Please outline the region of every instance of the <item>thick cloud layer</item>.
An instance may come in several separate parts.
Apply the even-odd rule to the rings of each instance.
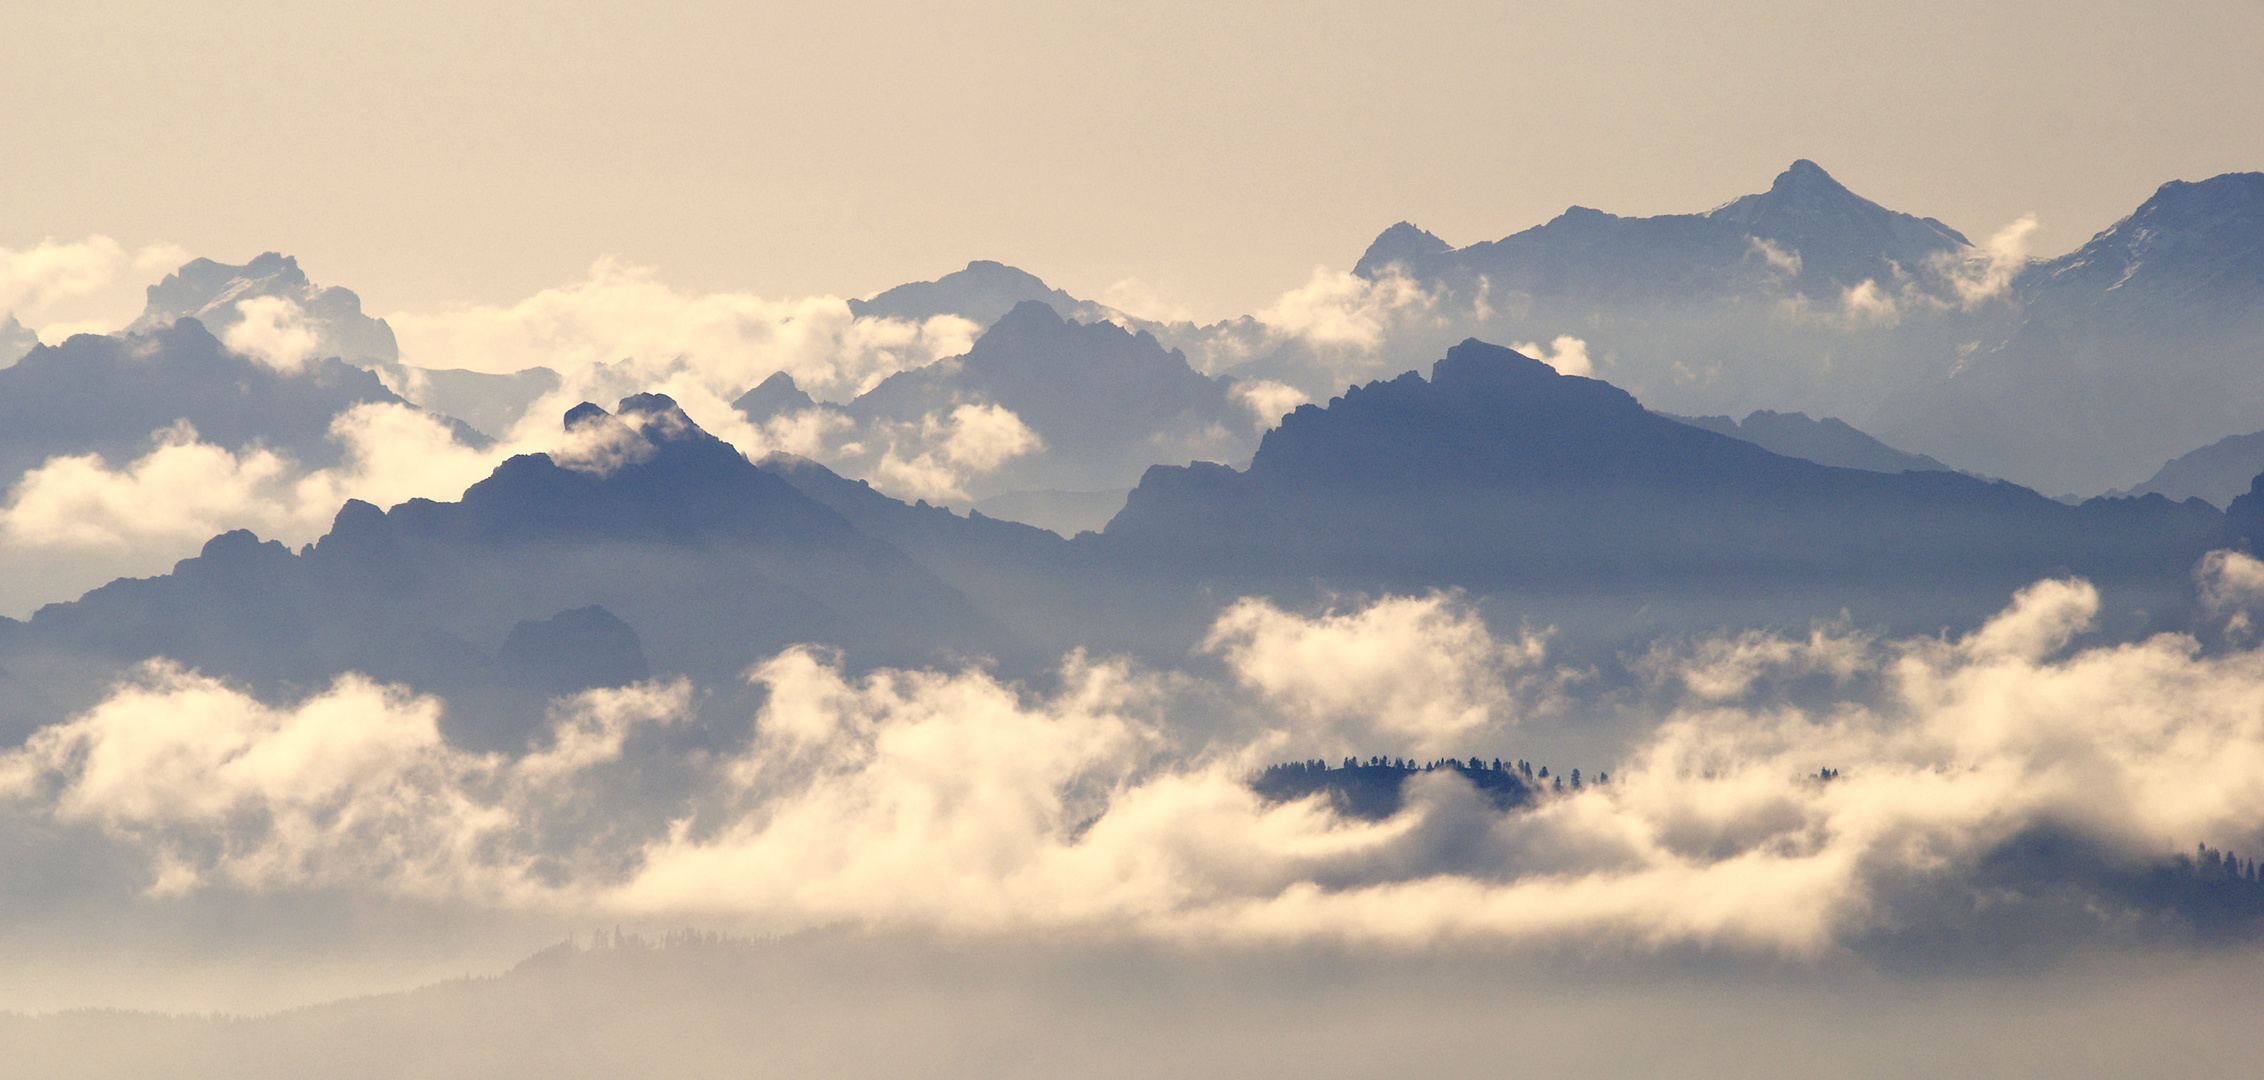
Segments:
[[[587,693],[555,705],[549,741],[519,759],[458,750],[438,734],[444,703],[350,678],[299,703],[267,704],[198,674],[155,663],[94,708],[0,758],[12,833],[94,830],[145,895],[335,893],[536,914],[704,921],[778,931],[839,923],[997,933],[1036,931],[1244,943],[1335,941],[1418,947],[1451,940],[1572,944],[1634,950],[1689,946],[1807,957],[1829,954],[1974,900],[2007,908],[2083,882],[1979,876],[2026,836],[2061,835],[2104,865],[2144,868],[2197,843],[2251,851],[2264,815],[2264,651],[2211,652],[2177,634],[2116,646],[2070,647],[2098,610],[2087,583],[2053,580],[2028,587],[1997,617],[1964,638],[1887,640],[1825,627],[1802,639],[1760,634],[1663,644],[1642,660],[1642,699],[1565,698],[1578,673],[1548,672],[1541,639],[1499,640],[1451,597],[1388,599],[1358,610],[1301,615],[1246,601],[1222,617],[1209,643],[1231,675],[1224,683],[1075,654],[1049,691],[1004,682],[980,670],[846,673],[825,653],[790,649],[749,673],[763,700],[748,730],[704,714],[681,683]],[[1515,812],[1494,811],[1449,769],[1417,774],[1402,812],[1378,823],[1340,817],[1319,799],[1269,806],[1245,781],[1265,761],[1381,751],[1515,756],[1519,723],[1544,711],[1656,707],[1653,732],[1585,775]],[[2087,896],[2072,932],[2112,935],[2147,913],[2126,898]],[[2218,561],[2253,575],[2244,555]]]

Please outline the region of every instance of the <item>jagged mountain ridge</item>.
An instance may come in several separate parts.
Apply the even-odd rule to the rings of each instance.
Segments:
[[[941,315],[954,315],[988,328],[1022,303],[1037,302],[1049,306],[1062,317],[1094,320],[1102,309],[1051,286],[1027,271],[992,260],[973,260],[963,268],[932,281],[912,282],[896,286],[867,299],[848,301],[853,316],[889,318],[922,321]]]
[[[1801,286],[1811,295],[1829,295],[1867,280],[1889,281],[1901,274],[1925,272],[1936,259],[1959,256],[1973,246],[1964,235],[1936,219],[1892,211],[1851,191],[1811,160],[1799,159],[1775,178],[1769,191],[1740,197],[1703,215],[1709,220],[1739,225],[1752,236],[1799,253]]]
[[[1703,213],[1627,219],[1582,207],[1503,239],[1456,248],[1404,221],[1379,234],[1357,271],[1372,280],[1399,268],[1427,293],[1435,325],[1417,324],[1385,347],[1393,358],[1420,361],[1463,335],[1508,342],[1581,337],[1599,374],[1671,414],[1706,415],[1768,409],[1837,416],[1893,444],[1975,473],[2002,476],[2048,491],[2096,492],[2132,486],[2164,460],[2204,442],[2264,426],[2264,173],[2166,184],[2127,218],[2069,255],[2021,267],[2006,251],[1981,251],[1941,221],[1887,210],[1847,189],[1811,162],[1797,162],[1763,192]],[[1254,371],[1292,371],[1295,356],[1260,360]]]
[[[825,408],[858,423],[916,424],[964,404],[997,405],[1009,410],[1043,442],[1043,449],[1008,461],[980,477],[972,498],[1030,489],[1090,490],[1127,487],[1153,462],[1208,457],[1239,458],[1255,442],[1256,416],[1232,395],[1233,380],[1198,374],[1178,350],[1168,350],[1149,333],[1128,331],[1110,322],[1066,319],[1043,301],[1025,299],[988,328],[964,355],[894,374],[845,405],[815,403],[783,373],[773,375],[733,403],[755,424],[801,409]]]
[[[194,259],[147,289],[144,313],[126,329],[128,333],[143,333],[174,324],[184,318],[195,318],[221,338],[245,318],[239,305],[248,300],[273,297],[293,304],[318,339],[317,356],[339,358],[359,367],[378,367],[398,362],[399,350],[392,329],[384,320],[364,315],[359,296],[345,287],[316,287],[291,256],[269,251],[242,265],[226,265],[207,258]]]
[[[510,699],[528,717],[544,663],[504,654],[511,638],[594,604],[630,631],[552,634],[559,650],[610,639],[611,671],[631,671],[629,640],[649,671],[730,687],[749,663],[800,641],[840,646],[855,664],[932,662],[1079,646],[1183,658],[1220,606],[1252,593],[1291,602],[1455,588],[1566,630],[1567,640],[1616,649],[1629,633],[1807,619],[1845,607],[1865,625],[1942,627],[1990,615],[2012,589],[2052,574],[2085,574],[2116,596],[2117,634],[2175,626],[2195,559],[2228,538],[2226,515],[2203,503],[2150,497],[2066,506],[2014,485],[1943,472],[1878,473],[1816,465],[1658,416],[1608,382],[1564,375],[1511,350],[1469,341],[1420,374],[1371,383],[1286,417],[1244,471],[1214,464],[1151,468],[1106,531],[1069,540],[1019,524],[899,502],[813,463],[777,456],[755,466],[655,394],[623,399],[619,417],[589,403],[568,413],[570,453],[514,457],[452,504],[415,500],[387,510],[349,502],[322,540],[297,553],[242,532],[221,535],[166,577],[119,581],[0,628],[0,669],[61,708],[76,700],[48,657],[171,657],[276,693],[307,690],[348,669],[473,701]],[[108,683],[101,671],[77,684],[82,695]],[[505,742],[521,726],[472,736]]]
[[[56,454],[96,453],[117,464],[149,452],[154,434],[186,419],[204,440],[236,451],[258,442],[318,468],[338,463],[343,448],[328,436],[335,415],[360,403],[405,403],[369,371],[334,359],[311,360],[298,371],[286,373],[229,350],[197,320],[186,319],[151,330],[112,336],[78,335],[57,346],[37,346],[14,365],[0,370],[0,476],[12,479]],[[457,437],[476,446],[485,442],[475,431],[458,425]]]
[[[0,367],[11,365],[41,343],[37,334],[20,323],[13,312],[0,312]]]
[[[1859,619],[1930,631],[1990,615],[2013,589],[2051,574],[2090,574],[2150,627],[2175,626],[2195,558],[2226,539],[2224,516],[2208,504],[2150,497],[2065,505],[2013,484],[1939,471],[1886,473],[1820,465],[1658,416],[1609,383],[1567,376],[1509,350],[1467,341],[1423,378],[1414,371],[1296,411],[1271,433],[1246,471],[1208,463],[1152,468],[1104,533],[1065,541],[1022,527],[898,502],[814,463],[772,457],[764,465],[978,596],[1002,596],[1025,636],[1139,649],[1161,639],[1192,643],[1216,604],[1253,592],[1292,600],[1460,587],[1480,596],[1515,598],[1519,614],[1569,624],[1600,603],[1611,609],[1572,633],[1608,635],[1676,624],[1689,628],[1805,620],[1847,606]]]
[[[1805,158],[1781,173],[1766,191],[1732,200],[1711,211],[1628,218],[1576,205],[1551,220],[1504,237],[1457,247],[1405,221],[1382,232],[1354,267],[1392,307],[1387,330],[1363,372],[1394,371],[1430,362],[1463,338],[1512,343],[1579,339],[1595,375],[1633,392],[1653,408],[1681,415],[1742,415],[1758,409],[1835,416],[1869,432],[1878,430],[1881,401],[1941,379],[1954,367],[1969,322],[1999,313],[1980,310],[1951,318],[1976,252],[1958,231],[1931,219],[1888,210],[1850,190]],[[1231,373],[1286,382],[1319,401],[1342,390],[1344,379],[1324,387],[1306,373],[1351,371],[1322,345],[1290,340]],[[1967,464],[1932,444],[1912,447],[1960,468]]]
[[[1938,257],[1954,257],[1972,246],[1962,234],[1935,220],[1891,211],[1847,189],[1815,163],[1802,158],[1776,177],[1768,192],[1744,196],[1708,212],[1631,219],[1576,205],[1548,222],[1501,239],[1455,248],[1404,221],[1381,234],[1355,266],[1355,274],[1373,278],[1395,264],[1418,279],[1470,285],[1483,276],[1491,290],[1555,298],[1707,299],[1756,289],[1776,278],[1789,277],[1796,291],[1813,299],[1836,300],[1841,291],[1867,280],[1891,283],[1900,274],[1922,273]],[[1755,245],[1756,240],[1776,245],[1780,256],[1797,256],[1797,267],[1772,262]]]
[[[275,692],[314,687],[349,669],[456,696],[494,690],[496,653],[526,622],[543,623],[594,604],[632,630],[639,660],[614,666],[693,675],[707,685],[730,686],[752,662],[801,641],[837,645],[858,663],[927,663],[1012,649],[1012,636],[903,553],[747,461],[737,450],[699,429],[663,395],[639,395],[622,401],[620,417],[587,403],[570,414],[571,438],[597,455],[585,460],[534,453],[511,458],[452,504],[415,499],[386,510],[356,500],[343,506],[329,534],[297,553],[243,531],[224,534],[164,577],[116,581],[70,603],[48,605],[13,632],[13,654],[79,654],[131,661],[162,655]],[[607,638],[604,626],[572,639]]]

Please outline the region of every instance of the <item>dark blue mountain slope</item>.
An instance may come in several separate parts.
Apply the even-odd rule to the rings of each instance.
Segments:
[[[2194,559],[2224,538],[2223,515],[2204,503],[2151,498],[2063,505],[2015,485],[1943,472],[1877,473],[1792,459],[1648,412],[1630,395],[1602,381],[1567,376],[1510,350],[1471,340],[1452,349],[1427,380],[1413,373],[1351,389],[1325,406],[1302,407],[1268,435],[1246,472],[1207,464],[1152,468],[1098,542],[1120,560],[1236,585],[1306,581],[1359,590],[1452,586],[1540,595],[1749,594],[1794,589],[1826,610],[1844,596],[1934,592],[1967,596],[1984,612],[2012,588],[2051,573],[2079,573],[2108,584],[2182,593]]]
[[[308,689],[350,669],[450,694],[497,683],[547,686],[559,682],[542,644],[611,656],[593,670],[691,674],[708,685],[733,686],[747,666],[792,644],[810,642],[842,648],[853,663],[927,663],[1011,650],[1014,642],[1000,626],[897,549],[868,535],[692,424],[667,397],[640,394],[620,404],[640,428],[587,403],[569,414],[577,435],[623,452],[611,469],[564,463],[542,454],[514,457],[452,504],[415,499],[386,511],[356,500],[343,507],[328,535],[297,553],[240,531],[215,538],[166,577],[116,581],[74,602],[47,606],[13,635],[15,653],[98,655],[125,661],[161,655],[268,690]],[[606,615],[559,624],[556,618],[593,604]],[[496,650],[518,638],[528,643],[496,668]]]

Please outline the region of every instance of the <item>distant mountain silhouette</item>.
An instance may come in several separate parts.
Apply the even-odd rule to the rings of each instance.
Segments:
[[[1429,381],[1414,373],[1352,389],[1326,405],[1301,407],[1268,435],[1246,472],[1210,464],[1152,468],[1099,540],[1120,559],[1201,578],[1222,592],[1293,587],[1399,591],[1449,586],[1525,596],[1709,597],[1734,604],[1760,604],[1789,589],[1809,608],[1846,604],[1894,621],[1981,617],[2014,588],[2051,573],[2076,573],[2144,596],[2154,611],[2174,606],[2195,558],[2224,537],[2224,516],[2200,501],[2174,504],[2159,497],[2062,505],[2019,486],[1944,472],[1877,473],[1795,460],[1651,413],[1625,392],[1602,381],[1567,376],[1508,349],[1467,340],[1436,364]]]
[[[762,465],[919,560],[1034,640],[1073,641],[1167,654],[1197,641],[1217,605],[1252,592],[1294,601],[1459,587],[1561,627],[1560,641],[1608,645],[1627,635],[1811,619],[1846,608],[1858,619],[1926,633],[1988,617],[2014,589],[2051,574],[2087,574],[2107,590],[2111,611],[2146,612],[2138,629],[2176,627],[2190,605],[2189,571],[2198,556],[2227,538],[2225,516],[2209,505],[2150,497],[2065,505],[2018,486],[1944,471],[1867,471],[1798,460],[1647,411],[1627,393],[1599,380],[1565,376],[1513,351],[1473,341],[1455,347],[1427,380],[1412,372],[1297,411],[1269,435],[1246,471],[1210,463],[1151,468],[1103,533],[1065,542],[1037,530],[895,500],[812,462],[773,456]],[[1834,431],[1814,420],[1777,417],[1798,432]]]
[[[1672,631],[1806,621],[1845,609],[1863,625],[1930,632],[1989,616],[2012,590],[2051,574],[2084,574],[2107,590],[2112,635],[2183,627],[2195,559],[2229,538],[2264,536],[2264,496],[2222,513],[2199,500],[2099,499],[2069,507],[2015,485],[1946,472],[1873,472],[1802,461],[1655,414],[1606,381],[1568,376],[1511,350],[1467,340],[1433,366],[1298,409],[1267,435],[1246,471],[1208,463],[1150,468],[1105,531],[1068,540],[1030,526],[896,500],[813,462],[776,455],[756,466],[656,394],[623,399],[617,415],[587,402],[565,415],[573,454],[516,456],[453,503],[346,504],[327,536],[297,553],[240,531],[220,536],[164,578],[119,581],[0,628],[0,665],[26,700],[81,708],[121,664],[162,654],[272,693],[308,688],[350,669],[448,695],[463,741],[507,747],[532,728],[543,694],[654,672],[730,689],[753,661],[800,641],[836,646],[854,666],[998,656],[1012,673],[1078,644],[1178,663],[1224,604],[1253,593],[1298,606],[1350,596],[1460,589],[1509,615],[1556,627],[1568,654],[1609,657],[1628,640]],[[1040,307],[1027,321],[1071,337],[1098,329],[1064,323]]]
[[[1356,273],[1375,280],[1403,273],[1422,291],[1421,318],[1402,319],[1382,348],[1387,360],[1413,364],[1466,335],[1504,342],[1579,337],[1602,376],[1670,414],[1735,416],[1761,409],[1837,417],[1887,442],[1956,467],[2053,491],[2084,494],[2134,486],[2162,461],[2202,443],[2264,426],[2264,173],[2244,173],[2166,184],[2128,217],[2065,257],[2023,264],[2013,252],[1980,250],[1942,221],[1889,210],[1853,192],[1811,161],[1799,160],[1761,191],[1706,212],[1629,218],[1580,207],[1504,239],[1455,247],[1405,221],[1384,230],[1357,264]],[[1299,372],[1331,369],[1308,347],[1293,342],[1230,373],[1285,380],[1316,396],[1325,391]]]
[[[239,267],[200,258],[184,265],[148,290],[145,311],[125,332],[137,335],[170,326],[182,318],[194,318],[223,341],[243,319],[242,303],[267,298],[286,300],[295,305],[299,324],[314,336],[316,359],[335,358],[379,373],[389,389],[422,408],[460,420],[485,436],[502,437],[535,399],[559,386],[558,374],[542,367],[507,375],[403,365],[394,334],[386,321],[364,314],[359,296],[347,288],[314,286],[293,257],[268,252]]]
[[[490,373],[458,369],[428,369],[396,364],[380,369],[408,399],[429,410],[461,420],[486,435],[499,439],[505,437],[533,403],[562,386],[562,378],[550,368],[534,367],[506,374]]]
[[[1406,221],[1378,236],[1354,271],[1373,278],[1393,263],[1419,278],[1472,287],[1482,276],[1490,290],[1559,301],[1725,299],[1788,277],[1795,293],[1836,302],[1841,291],[1867,280],[1892,283],[1899,274],[1920,273],[1935,256],[1960,253],[1971,245],[1961,234],[1935,220],[1890,211],[1850,191],[1813,162],[1800,159],[1777,177],[1768,192],[1742,197],[1707,213],[1629,219],[1576,205],[1547,223],[1501,239],[1455,249]],[[1754,242],[1771,243],[1788,262],[1771,263]]]
[[[1876,429],[1906,446],[1958,445],[1959,465],[2076,492],[2142,484],[2148,469],[2201,443],[2264,428],[2264,173],[2235,173],[2199,182],[2165,183],[2133,213],[2068,255],[2033,265],[2012,282],[2009,296],[2020,318],[1998,334],[1975,334],[1978,344],[1949,379],[1892,405],[1897,417]]]
[[[37,347],[0,373],[0,475],[8,481],[55,455],[94,452],[117,464],[149,452],[153,433],[185,419],[205,441],[238,450],[257,442],[319,467],[337,463],[342,448],[327,436],[336,414],[361,402],[401,402],[370,372],[337,360],[316,360],[289,374],[227,350],[198,321],[188,319],[151,330],[114,336],[78,335],[59,345]],[[458,428],[459,437],[476,444],[483,440],[468,428]]]
[[[1259,352],[1225,374],[1285,382],[1319,401],[1342,391],[1345,373],[1399,370],[1432,360],[1463,338],[1505,342],[1580,339],[1598,377],[1608,378],[1657,409],[1681,415],[1743,415],[1760,408],[1836,417],[1875,432],[1881,401],[1940,381],[1954,368],[1974,323],[2005,317],[1999,309],[1964,311],[1962,286],[1977,252],[1960,233],[1936,220],[1889,210],[1851,191],[1814,162],[1794,161],[1765,191],[1734,199],[1711,211],[1628,218],[1577,205],[1546,222],[1499,239],[1456,247],[1407,221],[1381,233],[1355,265],[1355,275],[1392,286],[1378,296],[1399,298],[1372,361],[1354,366],[1322,345],[1297,338]],[[1936,446],[1903,443],[1962,468],[1967,464]]]
[[[516,624],[497,651],[497,662],[537,689],[554,695],[593,687],[622,686],[642,680],[650,675],[640,640],[631,626],[596,604],[560,612],[545,621],[523,620]]]
[[[1852,192],[1812,161],[1800,159],[1778,176],[1768,192],[1741,197],[1703,215],[1710,221],[1739,226],[1747,234],[1799,254],[1801,287],[1811,295],[1832,298],[1838,291],[1865,281],[1888,282],[1903,274],[1922,273],[1936,256],[1959,254],[1972,245],[1964,235],[1937,220],[1891,211]]]
[[[242,320],[241,302],[258,298],[280,298],[295,304],[319,340],[317,357],[336,357],[358,366],[370,367],[397,362],[400,354],[392,330],[383,320],[364,315],[359,297],[347,288],[314,286],[292,257],[268,251],[240,267],[202,258],[193,260],[148,289],[145,311],[127,330],[131,333],[144,333],[172,325],[182,318],[195,318],[217,336],[225,337],[228,330]]]
[[[2125,492],[2113,493],[2131,496],[2159,494],[2174,500],[2198,498],[2221,507],[2228,506],[2232,499],[2248,491],[2252,480],[2264,471],[2264,432],[2227,437],[2172,459],[2151,477]]]
[[[783,371],[778,371],[734,401],[733,407],[753,420],[760,422],[782,414],[813,408],[817,404],[810,395],[800,389],[791,375]]]
[[[1095,319],[1097,307],[1050,286],[1035,275],[995,261],[979,260],[936,280],[898,285],[869,299],[848,301],[853,315],[923,321],[938,315],[957,315],[986,328],[1023,303],[1035,302],[1050,306],[1060,317]]]
[[[1394,263],[1406,267],[1452,251],[1451,245],[1433,234],[1407,221],[1401,221],[1388,228],[1373,241],[1354,266],[1353,274],[1372,279],[1384,274]]]
[[[1111,323],[1068,321],[1044,302],[1025,299],[984,332],[966,355],[895,374],[845,405],[817,405],[781,372],[741,397],[735,405],[757,424],[783,412],[822,406],[860,423],[885,422],[914,425],[961,404],[995,404],[1011,411],[1043,440],[1044,452],[1013,460],[977,480],[972,496],[978,499],[1016,490],[1098,490],[1129,487],[1151,463],[1204,457],[1239,457],[1255,445],[1255,415],[1231,395],[1232,380],[1203,376],[1146,332],[1133,333]]]
[[[583,441],[609,448],[606,467],[538,454],[511,458],[454,504],[415,499],[387,511],[359,501],[347,502],[327,536],[297,553],[240,531],[215,538],[166,577],[114,582],[74,602],[43,607],[13,633],[17,649],[133,660],[161,654],[269,691],[315,686],[348,669],[498,706],[463,711],[467,719],[517,716],[516,726],[457,733],[479,745],[507,745],[532,725],[540,697],[512,712],[510,692],[609,682],[634,675],[649,657],[653,673],[688,673],[713,686],[731,687],[752,662],[801,641],[838,646],[856,663],[925,663],[1012,649],[1010,635],[890,544],[874,539],[691,423],[666,396],[638,395],[620,403],[624,419],[585,403],[567,418]]]
[[[1803,413],[1782,413],[1757,409],[1741,423],[1727,416],[1690,417],[1676,416],[1669,417],[1695,427],[1747,441],[1778,454],[1823,464],[1878,472],[1927,471],[1949,471],[1948,467],[1928,456],[1901,452],[1835,418],[1812,419]]]

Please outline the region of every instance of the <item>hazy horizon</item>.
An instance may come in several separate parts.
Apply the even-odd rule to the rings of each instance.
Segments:
[[[1799,1077],[2227,1075],[2251,1058],[2239,1030],[2264,974],[2264,7],[2249,0],[2164,4],[1483,3],[809,4],[94,2],[9,5],[0,134],[11,160],[0,240],[0,1076],[1223,1076],[1744,1074]]]
[[[652,267],[685,290],[859,297],[989,257],[1026,268],[1080,297],[1152,295],[1205,321],[1256,311],[1321,265],[1344,270],[1379,229],[1406,218],[1459,245],[1498,238],[1582,205],[1630,216],[1701,211],[1752,191],[1795,158],[1813,158],[1870,199],[1982,236],[2033,213],[2036,251],[2069,251],[2165,182],[2257,167],[2251,133],[2264,123],[2264,79],[2243,46],[2264,33],[2264,13],[2242,2],[2180,5],[2143,19],[2125,5],[1903,5],[1859,8],[1760,2],[1694,11],[1469,5],[1193,6],[1120,12],[1036,4],[742,8],[686,1],[615,11],[598,6],[414,5],[377,12],[232,3],[187,9],[117,1],[14,12],[22,48],[4,75],[0,142],[17,150],[0,249],[105,234],[134,250],[158,242],[230,263],[276,249],[361,292],[374,313],[508,302],[576,280],[601,256]]]

